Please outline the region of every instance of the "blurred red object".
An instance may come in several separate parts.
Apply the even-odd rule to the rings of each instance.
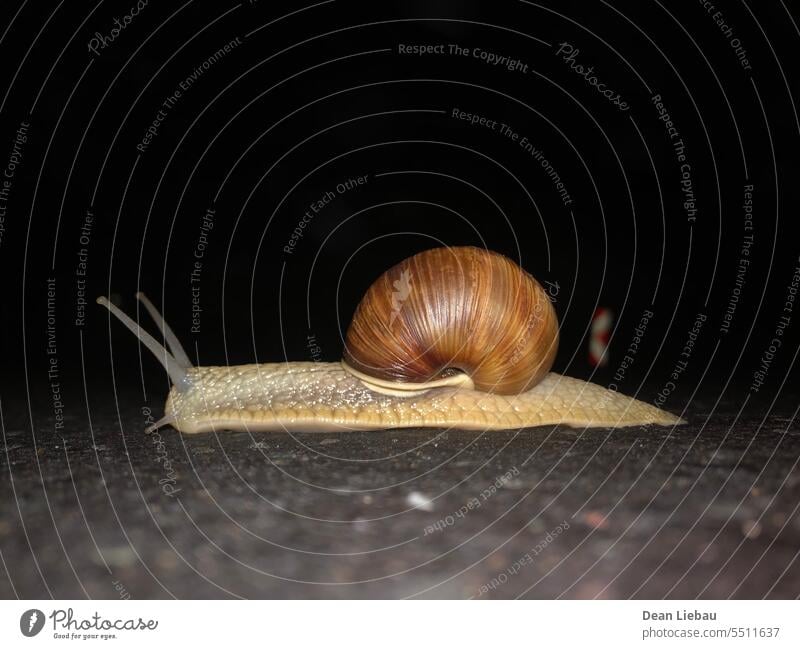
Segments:
[[[592,319],[589,344],[589,362],[592,366],[599,367],[608,365],[608,345],[613,323],[613,313],[610,309],[603,307],[596,308],[596,310]]]

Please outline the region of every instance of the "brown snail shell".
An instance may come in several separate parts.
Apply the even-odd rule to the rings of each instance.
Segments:
[[[558,323],[555,311],[544,289],[533,277],[504,255],[474,247],[453,247],[428,250],[404,260],[387,271],[372,284],[357,307],[346,336],[342,366],[379,391],[426,389],[440,385],[459,384],[498,394],[514,394],[526,391],[542,380],[552,366],[558,348]]]

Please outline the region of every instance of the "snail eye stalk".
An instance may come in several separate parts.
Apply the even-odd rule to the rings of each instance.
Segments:
[[[97,303],[105,307],[145,345],[161,363],[167,372],[172,382],[179,391],[184,391],[188,386],[188,380],[187,367],[192,367],[182,348],[178,345],[183,358],[188,365],[184,365],[180,362],[162,345],[149,333],[141,329],[139,325],[106,298],[102,296],[97,298]],[[169,331],[174,339],[174,334]],[[153,308],[156,314],[159,313]],[[165,329],[165,338],[167,329]]]
[[[184,349],[176,336],[161,314],[143,292],[137,292],[136,297],[143,305],[159,328],[173,356],[180,365],[185,368],[191,368],[192,364]]]

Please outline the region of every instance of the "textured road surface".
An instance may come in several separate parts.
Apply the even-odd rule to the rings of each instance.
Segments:
[[[689,425],[677,428],[580,429],[546,427],[496,433],[422,430],[331,434],[224,433],[182,437],[170,428],[145,436],[146,414],[139,408],[121,408],[122,430],[113,405],[92,412],[92,424],[68,419],[61,439],[48,418],[35,419],[36,442],[26,416],[12,414],[5,401],[0,478],[0,596],[77,598],[378,597],[532,598],[793,597],[800,595],[800,428],[792,421],[793,407],[790,399],[764,419],[759,411],[734,421],[739,404],[730,403],[706,422],[712,404],[694,403]]]

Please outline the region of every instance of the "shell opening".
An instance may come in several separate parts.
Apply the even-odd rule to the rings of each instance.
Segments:
[[[445,387],[452,387],[470,390],[474,389],[474,382],[468,374],[454,368],[449,368],[444,376],[425,382],[401,382],[377,378],[355,369],[342,360],[341,365],[344,370],[358,379],[369,389],[375,392],[391,396],[406,397],[419,396],[434,388]]]

